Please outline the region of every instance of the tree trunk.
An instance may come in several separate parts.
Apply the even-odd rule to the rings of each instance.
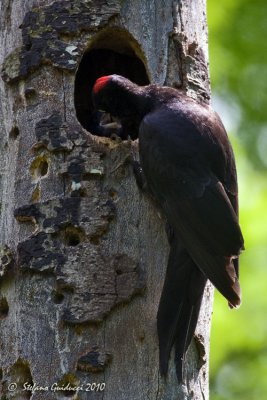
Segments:
[[[152,82],[184,88],[190,95],[205,101],[209,101],[205,0],[135,0],[83,0],[2,0],[0,7],[0,56],[2,80],[0,84],[1,172],[1,242],[0,273],[1,285],[0,302],[2,399],[72,399],[144,400],[208,399],[208,356],[210,321],[213,292],[209,285],[206,290],[196,334],[187,354],[185,384],[178,386],[172,357],[167,380],[162,379],[159,373],[156,316],[169,250],[163,222],[151,201],[138,190],[129,161],[133,154],[137,157],[138,144],[94,137],[86,131],[88,116],[91,110],[90,89],[95,78],[105,73],[117,72],[141,84]]]

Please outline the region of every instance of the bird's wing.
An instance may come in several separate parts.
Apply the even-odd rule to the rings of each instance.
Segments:
[[[193,260],[206,276],[229,301],[234,307],[240,304],[240,290],[236,273],[232,259],[238,256],[243,246],[243,240],[236,213],[222,184],[212,169],[209,159],[208,149],[209,141],[213,141],[210,147],[214,146],[214,138],[207,137],[204,130],[202,130],[181,112],[163,109],[147,115],[141,124],[139,134],[141,163],[151,191],[160,204],[167,219],[177,233]],[[197,119],[198,123],[203,126],[201,115]],[[218,151],[218,157],[221,150],[215,146],[214,150]]]

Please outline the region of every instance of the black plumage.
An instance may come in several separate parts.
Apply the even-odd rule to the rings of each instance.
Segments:
[[[183,360],[196,326],[206,281],[209,279],[228,301],[232,308],[240,305],[240,288],[238,280],[238,258],[244,244],[238,221],[238,193],[235,162],[233,152],[225,130],[219,117],[208,105],[200,104],[175,89],[153,85],[141,87],[120,76],[112,75],[97,80],[93,89],[93,101],[96,108],[110,113],[121,120],[120,132],[124,138],[131,125],[130,135],[134,138],[139,137],[140,163],[149,193],[154,197],[167,221],[169,229],[170,252],[164,285],[160,301],[157,320],[160,354],[160,370],[163,375],[167,373],[170,351],[175,345],[175,361],[178,380],[183,381]]]

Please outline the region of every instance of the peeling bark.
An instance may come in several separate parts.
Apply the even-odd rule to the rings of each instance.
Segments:
[[[169,376],[165,382],[159,375],[156,315],[169,251],[163,222],[151,201],[138,190],[129,160],[138,156],[137,143],[122,142],[94,137],[82,127],[76,117],[74,102],[75,73],[84,53],[91,48],[110,46],[110,50],[141,60],[150,81],[182,88],[190,95],[202,101],[209,102],[205,0],[164,1],[76,0],[51,1],[39,0],[2,0],[0,7],[0,60],[1,68],[0,95],[0,193],[1,197],[0,234],[0,327],[1,331],[0,364],[1,392],[6,399],[117,399],[144,400],[208,399],[208,354],[210,319],[213,293],[211,286],[207,286],[196,334],[187,356],[185,384],[178,387],[173,360],[170,360]],[[115,44],[111,40],[113,31],[125,38]],[[101,39],[106,31],[108,40]],[[13,382],[18,388],[12,391]],[[25,383],[29,389],[22,390]]]

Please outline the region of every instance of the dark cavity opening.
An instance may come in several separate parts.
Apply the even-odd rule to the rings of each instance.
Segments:
[[[52,297],[55,304],[59,304],[63,303],[64,299],[65,298],[63,293],[60,292],[55,290],[55,291],[52,292]]]
[[[71,226],[69,227],[67,227],[64,233],[64,241],[67,246],[75,247],[76,246],[80,244],[84,239],[84,233],[81,229]]]
[[[48,172],[48,165],[47,161],[41,161],[39,165],[39,176],[42,177],[46,176]]]
[[[20,131],[19,133],[19,128],[17,126],[13,126],[9,134],[9,138],[12,140],[16,140],[19,135]]]
[[[0,300],[0,319],[3,319],[7,317],[9,310],[9,308],[7,300],[5,297],[2,297]]]
[[[146,85],[150,83],[148,75],[143,61],[144,57],[139,45],[131,35],[127,31],[121,30],[107,29],[96,35],[89,49],[83,56],[76,74],[75,83],[74,99],[77,118],[83,127],[90,132],[93,133],[91,128],[94,123],[92,112],[93,112],[93,106],[91,96],[93,86],[97,78],[106,75],[117,74],[123,76],[140,85]]]

